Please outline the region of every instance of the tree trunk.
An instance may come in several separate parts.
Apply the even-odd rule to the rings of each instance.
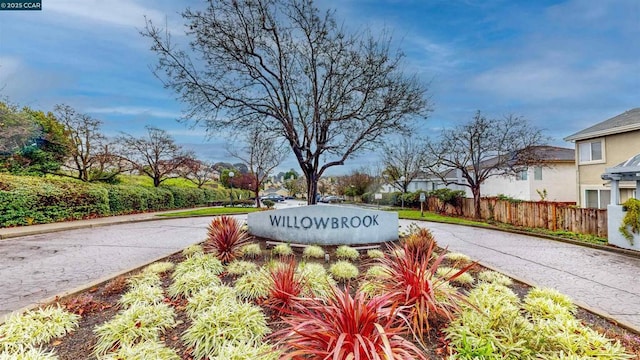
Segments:
[[[258,184],[258,186],[254,188],[255,200],[256,204],[256,208],[258,208],[258,210],[261,206],[260,197],[259,195],[260,187]]]
[[[317,184],[317,180],[315,175],[316,174],[313,173],[309,174],[305,174],[306,179],[307,183],[307,204],[310,205],[315,205],[316,203]]]
[[[478,219],[482,218],[481,217],[480,202],[480,191],[479,186],[477,187],[473,187],[471,188],[474,200],[474,217]]]
[[[160,183],[160,178],[158,177],[154,177],[153,179],[154,187],[159,187]]]

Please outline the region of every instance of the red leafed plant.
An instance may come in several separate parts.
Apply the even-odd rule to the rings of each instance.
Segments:
[[[269,290],[269,294],[264,304],[274,309],[279,314],[288,312],[292,309],[304,287],[304,279],[296,273],[296,264],[295,259],[291,258],[282,264],[275,266],[270,270],[271,286]]]
[[[208,228],[208,236],[203,245],[204,251],[213,253],[222,262],[226,264],[241,256],[241,248],[249,242],[249,236],[242,228],[241,224],[234,218],[226,216],[221,216],[213,219]]]
[[[435,247],[436,242],[430,230],[425,228],[420,228],[417,232],[413,233],[406,238],[403,242],[407,245],[405,253],[415,255],[419,257],[425,256],[429,250],[430,247]]]
[[[331,295],[327,299],[307,298],[295,303],[289,316],[284,318],[285,328],[273,334],[272,338],[279,340],[277,345],[283,352],[281,359],[332,359],[336,360],[359,359],[381,360],[386,359],[427,359],[415,345],[401,336],[408,331],[404,321],[399,315],[388,294],[368,299],[364,293],[358,292],[352,297],[347,289],[342,290],[334,287]]]
[[[460,305],[466,298],[456,290],[447,286],[446,283],[453,280],[471,268],[475,263],[469,265],[462,268],[457,272],[446,278],[439,278],[435,276],[436,272],[444,257],[444,253],[436,258],[432,259],[435,241],[428,241],[429,245],[425,250],[416,251],[422,247],[412,247],[406,243],[389,250],[393,253],[401,253],[404,249],[404,255],[386,257],[379,260],[388,270],[390,276],[382,279],[384,291],[391,294],[391,300],[400,307],[407,318],[415,337],[420,341],[430,330],[432,325],[443,320],[452,320],[454,313],[460,309]]]

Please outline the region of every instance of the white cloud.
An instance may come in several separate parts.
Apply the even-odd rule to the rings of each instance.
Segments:
[[[175,14],[168,14],[150,7],[143,6],[132,0],[111,0],[107,1],[101,0],[57,0],[47,2],[45,10],[56,12],[62,15],[80,19],[86,22],[95,23],[112,26],[143,28],[144,24],[144,15],[155,21],[159,25],[163,25],[168,16],[175,18]],[[169,28],[173,31],[178,29],[169,21]]]
[[[604,61],[585,69],[565,64],[557,64],[547,61],[528,61],[494,68],[480,74],[471,80],[471,86],[479,91],[487,91],[508,99],[535,100],[577,99],[605,92],[613,88],[618,80],[630,71],[624,64],[613,61]]]
[[[126,115],[145,116],[149,116],[163,118],[172,118],[177,119],[181,117],[181,113],[174,111],[169,111],[162,109],[147,107],[125,106],[115,106],[111,107],[101,107],[87,108],[85,111],[89,113],[102,114],[115,114]]]

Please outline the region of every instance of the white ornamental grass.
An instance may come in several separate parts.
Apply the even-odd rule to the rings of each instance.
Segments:
[[[16,353],[7,351],[0,352],[0,360],[58,360],[58,358],[54,352],[48,351],[38,348],[28,347]]]
[[[146,360],[150,359],[159,360],[179,360],[181,359],[176,350],[168,347],[160,341],[148,340],[135,344],[124,344],[115,352],[100,358],[102,360],[120,360],[124,359],[129,360]]]
[[[336,249],[335,254],[338,259],[343,260],[347,260],[354,261],[358,259],[360,255],[357,249],[351,247],[346,245],[341,245]]]
[[[340,281],[345,281],[355,279],[359,274],[358,268],[354,265],[347,261],[337,261],[330,266],[329,271],[335,280]]]
[[[111,349],[115,347],[132,345],[145,340],[158,341],[160,336],[164,331],[177,325],[174,309],[165,303],[154,305],[149,305],[135,304],[114,316],[111,320],[94,328],[94,332],[97,338],[97,342],[94,348],[94,355],[99,356],[104,355]]]
[[[230,304],[236,303],[238,299],[235,288],[224,285],[220,285],[218,286],[211,286],[202,289],[198,292],[189,297],[185,310],[190,317],[194,319],[202,313],[212,307],[221,306],[227,307]]]
[[[231,275],[243,275],[251,271],[255,271],[258,267],[254,262],[241,260],[236,259],[229,263],[226,268],[227,273]]]
[[[162,262],[157,262],[150,265],[149,265],[143,269],[143,272],[148,272],[160,274],[167,272],[171,270],[175,267],[175,264],[171,262],[167,261],[160,261]]]
[[[128,308],[134,304],[141,304],[152,305],[161,303],[165,299],[163,288],[159,286],[147,284],[143,284],[132,288],[122,295],[118,301],[124,308]]]
[[[306,247],[303,251],[303,258],[308,259],[324,259],[325,255],[325,252],[323,248],[319,246],[315,245],[311,245]]]
[[[478,273],[478,280],[484,282],[490,283],[494,283],[505,286],[511,286],[513,283],[512,279],[496,271],[486,270]]]
[[[193,355],[195,359],[211,358],[217,356],[220,349],[227,343],[237,343],[244,342],[254,344],[261,344],[264,336],[270,332],[265,315],[260,307],[245,302],[221,304],[199,314],[181,338],[186,346],[193,348]]]
[[[224,266],[214,255],[210,254],[203,255],[198,255],[189,257],[176,266],[171,276],[175,279],[187,273],[194,272],[199,272],[204,271],[212,273],[217,275],[221,274],[224,270]]]
[[[268,270],[264,267],[257,270],[247,273],[236,280],[234,287],[239,297],[246,300],[254,300],[268,296],[270,287],[272,286],[272,281]]]
[[[215,285],[220,285],[221,281],[217,274],[209,270],[200,269],[183,273],[179,276],[175,277],[172,284],[167,289],[168,294],[173,298],[184,297],[188,297],[204,288]]]
[[[58,306],[47,306],[49,307],[28,311],[22,314],[11,315],[0,327],[0,351],[12,353],[23,351],[28,351],[31,347],[46,343],[55,338],[63,337],[69,332],[77,328],[80,316],[69,312]]]

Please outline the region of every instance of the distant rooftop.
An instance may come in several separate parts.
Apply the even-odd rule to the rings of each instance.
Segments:
[[[640,129],[640,108],[635,108],[604,121],[564,138],[565,141],[574,141],[588,139],[608,135],[616,134]]]

